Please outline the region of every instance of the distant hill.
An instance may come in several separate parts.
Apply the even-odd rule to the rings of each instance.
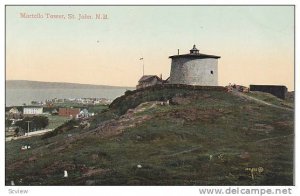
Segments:
[[[75,83],[55,82],[44,82],[38,81],[18,80],[6,80],[6,88],[9,89],[56,89],[111,89],[116,88],[121,89],[119,88],[129,89],[133,89],[134,87],[111,86],[105,85],[101,85],[83,84]]]

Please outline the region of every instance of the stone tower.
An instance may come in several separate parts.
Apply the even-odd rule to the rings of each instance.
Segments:
[[[218,60],[220,56],[201,54],[194,44],[189,54],[175,55],[168,57],[173,60],[171,64],[170,83],[173,84],[184,84],[190,85],[213,86],[218,86]]]

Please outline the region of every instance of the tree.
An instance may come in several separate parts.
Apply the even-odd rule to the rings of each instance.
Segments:
[[[33,119],[33,126],[37,129],[45,128],[49,123],[49,121],[47,117],[43,116],[34,116]]]
[[[18,126],[23,129],[26,130],[28,130],[28,120],[29,122],[29,131],[38,130],[46,127],[49,123],[49,119],[45,116],[35,116],[31,117],[25,117],[23,120],[19,121],[16,122],[16,126]]]
[[[15,132],[15,136],[18,136],[20,132],[20,129],[18,127],[13,131]]]
[[[12,120],[8,119],[5,119],[5,125],[6,127],[10,127],[12,124]]]

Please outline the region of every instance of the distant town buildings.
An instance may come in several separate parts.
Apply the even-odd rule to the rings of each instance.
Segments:
[[[86,109],[82,109],[84,110],[81,110],[79,114],[78,114],[76,118],[87,118],[95,115],[93,114],[95,113],[88,113],[90,112]]]
[[[21,118],[22,113],[15,107],[11,108],[7,113],[6,116],[10,119],[17,119]]]
[[[89,113],[87,109],[85,108],[81,110],[80,108],[59,108],[58,115],[61,116],[69,117],[78,119],[83,118],[87,118],[95,115],[93,114],[95,113]]]
[[[78,115],[85,118],[92,115],[93,117],[94,113],[88,113],[87,109],[81,109],[86,107],[100,105],[108,105],[113,101],[105,98],[73,98],[61,99],[53,98],[55,99],[50,99],[43,101],[32,101],[30,106],[8,107],[8,110],[6,110],[5,115],[6,119],[11,119],[9,120],[17,119],[15,120],[21,119],[25,116],[52,115],[54,115],[78,117]]]
[[[46,102],[42,102],[42,105],[50,106],[54,106],[55,104],[66,103],[70,103],[74,104],[74,103],[78,104],[89,105],[109,105],[112,101],[112,100],[104,98],[71,98],[61,99],[55,98],[53,99],[48,99],[44,101]]]
[[[58,115],[59,114],[57,110],[55,109],[51,111],[51,114],[54,115]]]
[[[17,114],[20,113],[18,109],[15,107],[14,107],[10,109],[9,112],[9,113],[13,114]]]
[[[73,118],[81,122],[86,121],[83,125],[84,128],[89,127],[89,123],[86,120],[95,115],[95,108],[98,108],[98,105],[108,105],[113,101],[108,99],[102,98],[77,98],[59,99],[55,98],[50,100],[40,101],[31,101],[32,105],[28,106],[21,106],[5,107],[5,136],[9,138],[21,136],[25,135],[28,127],[26,123],[26,129],[20,125],[24,124],[18,121],[23,121],[27,117],[32,117],[32,119],[38,119],[45,118],[51,120],[52,125],[56,125],[67,119],[63,117]],[[28,123],[28,126],[32,126],[32,120],[27,120],[24,122]],[[60,115],[56,117],[50,117],[50,115]],[[90,113],[88,110],[90,107],[93,112]],[[37,127],[32,130],[36,131]]]
[[[59,108],[58,115],[59,113],[59,116],[73,117],[75,118],[80,112],[80,108]]]
[[[23,107],[23,115],[38,115],[43,114],[43,107],[35,106],[31,106],[29,107]]]

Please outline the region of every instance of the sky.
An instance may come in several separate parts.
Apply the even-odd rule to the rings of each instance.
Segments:
[[[289,6],[6,6],[6,80],[27,80],[57,82],[65,82],[122,86],[135,86],[142,75],[142,69],[143,61],[138,59],[144,57],[145,75],[161,75],[166,79],[170,74],[171,59],[167,57],[177,54],[177,48],[181,54],[188,53],[194,43],[201,53],[221,56],[218,63],[219,69],[219,85],[226,86],[229,82],[247,86],[251,84],[265,84],[286,85],[289,90],[294,90],[294,6]],[[29,15],[34,14],[40,14],[45,18],[22,18],[21,13]],[[65,19],[46,18],[47,14],[54,15],[64,15]],[[92,19],[84,19],[78,20],[79,14],[92,16]],[[107,19],[96,19],[96,14],[107,17]],[[69,14],[73,14],[76,19],[68,19]]]

